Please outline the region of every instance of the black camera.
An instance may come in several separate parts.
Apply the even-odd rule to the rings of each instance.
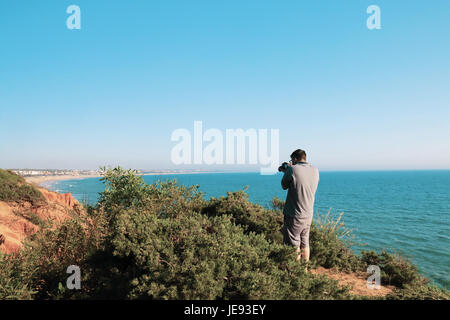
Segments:
[[[279,172],[283,172],[286,171],[289,165],[287,162],[283,162],[282,164],[278,169]]]

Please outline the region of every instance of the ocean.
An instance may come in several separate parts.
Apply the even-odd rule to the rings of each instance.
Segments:
[[[357,243],[351,247],[357,252],[373,249],[379,251],[384,248],[401,253],[418,266],[420,272],[441,287],[450,288],[450,209],[449,205],[450,187],[450,170],[431,170],[429,171],[373,171],[321,172],[319,186],[316,194],[315,213],[326,214],[330,208],[332,213],[338,214],[344,212],[343,217],[346,227],[352,229]],[[248,186],[247,192],[251,201],[266,206],[270,205],[272,197],[277,196],[284,200],[287,192],[282,190],[280,184],[281,174],[269,176],[256,173],[200,173],[196,174],[156,175],[143,176],[146,182],[151,183],[157,180],[177,179],[180,184],[189,185],[199,185],[206,198],[226,195],[226,191],[236,191]],[[98,195],[103,189],[103,185],[98,178],[89,178],[85,179],[48,182],[41,184],[51,190],[63,193],[70,192],[80,201],[87,201],[92,204],[97,201]]]

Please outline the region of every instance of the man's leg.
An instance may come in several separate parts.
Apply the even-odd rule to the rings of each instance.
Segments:
[[[301,248],[301,254],[302,258],[306,261],[309,261],[310,257],[310,250],[309,246],[307,247],[305,247]]]
[[[303,259],[307,262],[310,260],[310,252],[309,241],[310,227],[311,223],[307,223],[306,225],[301,232],[301,237],[300,235],[301,241],[301,246],[300,244],[301,251],[301,255]]]
[[[285,244],[288,244],[296,247],[296,261],[300,262],[302,255],[302,249],[301,251],[302,243],[302,233],[304,233],[304,227],[301,223],[297,217],[292,217],[284,216],[284,224],[282,229],[283,235],[283,240]],[[309,259],[309,249],[308,251],[308,261]]]

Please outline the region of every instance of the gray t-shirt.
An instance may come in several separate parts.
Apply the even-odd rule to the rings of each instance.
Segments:
[[[283,214],[289,216],[294,216],[299,215],[300,218],[305,218],[312,219],[313,215],[315,195],[319,180],[319,170],[306,162],[302,162],[289,166],[282,179],[281,183],[284,190],[289,187],[285,205],[283,210]]]

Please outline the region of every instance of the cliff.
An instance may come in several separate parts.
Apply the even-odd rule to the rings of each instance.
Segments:
[[[73,197],[70,193],[62,194],[54,193],[43,188],[33,187],[42,194],[41,200],[36,203],[26,200],[0,201],[0,251],[4,253],[11,253],[20,249],[23,245],[24,239],[39,230],[43,224],[49,223],[53,227],[75,214],[80,214],[82,206]]]

